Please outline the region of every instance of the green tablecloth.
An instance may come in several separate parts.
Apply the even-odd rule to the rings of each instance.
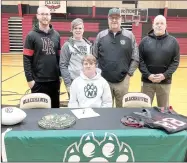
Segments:
[[[104,161],[113,162],[120,161],[124,162],[128,161],[143,162],[147,161],[152,162],[184,161],[185,156],[187,149],[187,131],[184,131],[169,135],[163,131],[150,129],[136,129],[123,126],[120,122],[120,118],[125,110],[117,109],[112,109],[108,110],[104,109],[105,110],[95,110],[102,116],[95,118],[77,120],[77,123],[71,128],[67,130],[43,130],[37,127],[37,118],[30,118],[34,115],[28,113],[34,112],[36,113],[36,117],[42,113],[38,110],[27,111],[28,118],[26,122],[19,126],[17,126],[11,131],[6,134],[5,139],[6,152],[8,161],[16,161],[18,162],[23,161],[30,162],[34,161],[51,162],[62,162],[74,161],[78,162],[99,161]],[[23,126],[29,123],[33,125],[35,121],[35,126],[27,129]],[[66,112],[70,113],[68,109],[61,110],[58,112]],[[108,122],[111,117],[113,117],[110,123]],[[106,130],[101,128],[106,126]],[[96,130],[93,129],[96,124]],[[46,111],[42,110],[43,114]],[[94,120],[95,124],[93,124]]]

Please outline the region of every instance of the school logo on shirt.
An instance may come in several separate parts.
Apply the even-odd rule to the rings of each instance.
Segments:
[[[86,97],[89,98],[95,98],[97,95],[97,88],[93,83],[91,84],[87,84],[84,88],[84,92]]]
[[[80,51],[82,55],[86,55],[87,53],[87,46],[78,46],[78,48]]]
[[[52,39],[46,37],[42,37],[41,39],[43,44],[43,48],[42,51],[46,52],[46,55],[54,55],[55,54],[54,47],[54,42],[50,40]]]
[[[125,40],[120,40],[121,45],[125,45]]]

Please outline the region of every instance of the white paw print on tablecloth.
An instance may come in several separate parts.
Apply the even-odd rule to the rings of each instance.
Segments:
[[[105,133],[105,136],[103,140],[99,141],[96,139],[93,132],[91,132],[83,135],[78,143],[76,142],[70,145],[66,150],[64,154],[63,161],[64,162],[133,162],[135,161],[132,149],[129,145],[123,142],[120,143],[116,135],[112,133]]]

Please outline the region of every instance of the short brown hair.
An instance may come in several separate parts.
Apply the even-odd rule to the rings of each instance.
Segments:
[[[77,18],[75,19],[71,22],[71,30],[72,30],[77,26],[81,24],[82,24],[84,28],[84,24],[82,19],[81,18]]]
[[[95,63],[96,65],[96,58],[92,55],[91,54],[89,55],[84,56],[83,60],[82,61],[83,64],[85,61],[89,63]]]

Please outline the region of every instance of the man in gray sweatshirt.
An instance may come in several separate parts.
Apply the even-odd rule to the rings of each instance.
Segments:
[[[90,55],[92,52],[92,48],[91,44],[87,39],[83,37],[84,29],[84,24],[82,19],[78,18],[76,19],[74,19],[71,23],[71,31],[73,34],[73,36],[68,39],[61,48],[60,61],[59,65],[61,73],[63,79],[67,90],[69,95],[69,89],[72,82],[72,81],[80,75],[80,71],[82,70],[82,61],[85,55]]]

